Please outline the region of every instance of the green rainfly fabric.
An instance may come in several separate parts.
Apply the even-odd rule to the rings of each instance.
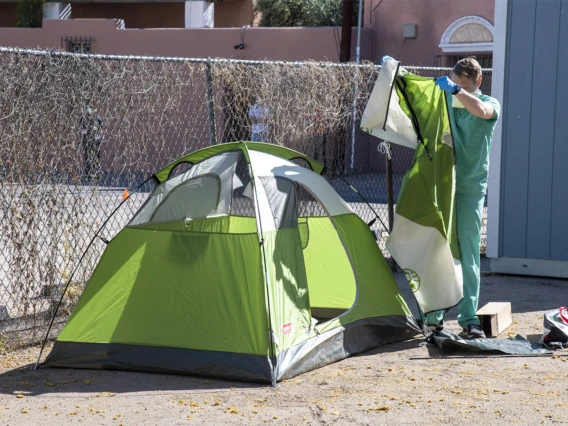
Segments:
[[[400,95],[403,91],[406,96],[402,96],[401,107],[408,115],[412,115],[404,99],[408,99],[417,120],[423,143],[418,144],[412,165],[404,176],[397,204],[396,213],[422,225],[436,228],[447,240],[454,259],[460,259],[457,240],[455,198],[455,156],[451,131],[444,94],[435,84],[433,79],[407,74],[402,77],[398,77],[396,89]]]
[[[408,116],[412,117],[417,134],[421,140],[417,147],[413,163],[404,176],[396,207],[395,223],[387,244],[387,248],[407,275],[421,309],[425,313],[449,308],[456,305],[463,297],[461,262],[457,238],[455,196],[455,158],[449,118],[444,93],[436,87],[433,79],[416,76],[409,73],[396,77],[395,89],[399,95],[401,108]]]
[[[374,105],[388,103],[385,138],[396,143],[396,139],[388,134],[388,129],[394,129],[406,135],[410,134],[410,125],[418,142],[412,165],[405,173],[396,206],[394,225],[387,242],[386,247],[405,273],[422,311],[426,313],[449,308],[459,303],[463,296],[462,275],[456,225],[455,156],[448,110],[444,92],[436,87],[434,79],[417,76],[400,69],[395,61],[386,61],[384,77],[392,78],[391,85],[382,83],[384,87],[390,87],[393,92],[375,93]],[[405,119],[400,121],[401,111]],[[398,75],[392,70],[399,70]],[[398,100],[393,104],[392,99]]]

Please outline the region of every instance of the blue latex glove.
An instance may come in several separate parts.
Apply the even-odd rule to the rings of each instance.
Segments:
[[[385,61],[389,60],[393,60],[395,59],[387,55],[386,55],[381,58],[381,65],[383,65]]]
[[[435,83],[440,89],[445,91],[451,94],[455,91],[458,85],[452,81],[449,77],[445,76],[443,77],[437,78]]]

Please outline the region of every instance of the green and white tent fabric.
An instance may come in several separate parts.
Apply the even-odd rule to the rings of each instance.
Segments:
[[[445,93],[435,86],[434,79],[417,76],[407,72],[394,60],[387,60],[383,65],[361,120],[361,127],[366,131],[384,140],[416,150],[412,164],[404,175],[396,206],[394,225],[386,244],[387,249],[398,264],[405,272],[420,307],[424,313],[452,308],[463,298],[462,275],[456,225],[455,186],[455,157]]]
[[[172,163],[154,175],[157,187],[129,223],[109,244],[71,315],[45,362],[45,366],[129,370],[152,372],[179,373],[273,383],[390,342],[406,339],[417,334],[418,329],[370,230],[322,176],[324,165],[295,151],[264,143],[237,142],[213,146],[190,154]],[[300,166],[291,160],[302,161],[307,167]]]

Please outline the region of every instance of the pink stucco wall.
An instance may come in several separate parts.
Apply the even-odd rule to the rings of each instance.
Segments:
[[[241,28],[187,29],[130,29],[116,30],[116,20],[93,19],[51,20],[45,19],[42,28],[34,29],[10,28],[0,28],[0,46],[9,47],[58,49],[61,45],[61,37],[93,37],[93,53],[129,55],[148,55],[204,58],[211,57],[250,59],[263,59],[297,61],[309,59],[319,61],[337,61],[339,56],[340,28],[251,28],[244,31],[245,50],[238,50],[233,47],[241,42]],[[373,31],[365,28],[362,32],[361,55],[362,60],[371,60]],[[352,38],[355,45],[356,34],[355,30]],[[351,52],[355,52],[354,45]]]
[[[494,12],[495,0],[365,0],[365,26],[375,29],[373,55],[377,63],[383,55],[389,55],[395,57],[406,64],[433,66],[435,55],[443,53],[439,46],[442,35],[448,26],[459,18],[472,15],[481,17],[494,24]],[[413,23],[417,24],[417,38],[404,40],[402,33],[403,24]]]
[[[254,6],[252,0],[247,0],[245,1],[226,1],[214,3],[214,24],[215,28],[241,27],[245,25],[253,26],[253,22],[254,18],[253,9]]]

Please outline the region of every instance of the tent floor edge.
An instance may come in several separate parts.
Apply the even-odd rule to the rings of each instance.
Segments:
[[[269,384],[273,383],[271,363],[268,356],[201,350],[166,347],[148,346],[113,343],[95,343],[56,341],[50,354],[40,368],[52,368],[101,369],[169,374],[178,374],[219,379]]]
[[[422,336],[422,332],[418,328],[412,316],[397,315],[383,317],[365,318],[321,334],[298,345],[280,353],[278,359],[279,368],[278,381],[290,379],[298,375],[344,359],[350,356],[362,353],[384,345],[410,339],[418,335]]]

